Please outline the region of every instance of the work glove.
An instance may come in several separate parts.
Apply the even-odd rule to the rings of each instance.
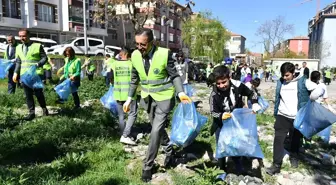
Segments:
[[[261,106],[257,103],[254,103],[252,106],[252,110],[255,114],[256,113],[260,110],[261,110]]]
[[[179,98],[181,102],[185,104],[190,103],[192,102],[190,98],[183,92],[180,92],[178,95]]]
[[[230,118],[231,118],[231,113],[223,113],[222,116],[222,120],[226,120]]]
[[[123,104],[123,110],[125,113],[129,112],[130,108],[130,106],[132,99],[131,97],[128,97],[127,101]]]
[[[18,74],[16,73],[14,73],[12,78],[13,82],[17,83],[18,81]]]

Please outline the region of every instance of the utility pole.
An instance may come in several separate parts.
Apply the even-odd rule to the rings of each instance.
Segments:
[[[86,9],[86,0],[83,0],[83,15],[84,31],[84,41],[85,55],[89,54],[88,53],[88,49],[87,36],[87,29],[86,16],[86,12],[87,14]]]

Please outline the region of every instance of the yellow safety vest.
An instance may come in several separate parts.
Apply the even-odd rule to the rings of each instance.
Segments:
[[[154,52],[149,70],[147,75],[145,71],[143,59],[141,53],[137,50],[132,53],[132,64],[139,74],[141,87],[141,97],[144,98],[150,96],[156,101],[162,101],[171,99],[174,95],[175,89],[171,80],[168,76],[166,69],[167,64],[168,60],[168,54],[169,50],[165,48],[157,47]]]
[[[40,48],[41,44],[37,43],[32,43],[25,57],[23,50],[23,44],[19,44],[16,48],[16,58],[18,58],[19,57],[21,61],[21,68],[20,75],[22,75],[32,66],[39,62],[41,58],[40,57]],[[38,75],[43,75],[43,69],[42,67],[38,67],[36,71]]]
[[[113,95],[115,100],[122,101],[126,101],[128,97],[128,93],[130,88],[131,76],[132,66],[132,62],[129,60],[125,61],[116,61],[112,63],[111,67],[113,71],[114,77],[114,90]],[[136,95],[132,98],[135,100]]]

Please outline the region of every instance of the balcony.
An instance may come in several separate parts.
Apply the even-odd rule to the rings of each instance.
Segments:
[[[181,30],[177,29],[176,28],[175,33],[176,35],[180,36],[181,34]]]
[[[176,33],[175,29],[170,27],[169,28],[169,33],[174,34]]]

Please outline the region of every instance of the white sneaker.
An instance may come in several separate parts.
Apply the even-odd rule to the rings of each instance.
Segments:
[[[122,136],[120,139],[120,142],[124,144],[131,145],[137,145],[135,141],[133,141],[130,137],[126,137]]]

